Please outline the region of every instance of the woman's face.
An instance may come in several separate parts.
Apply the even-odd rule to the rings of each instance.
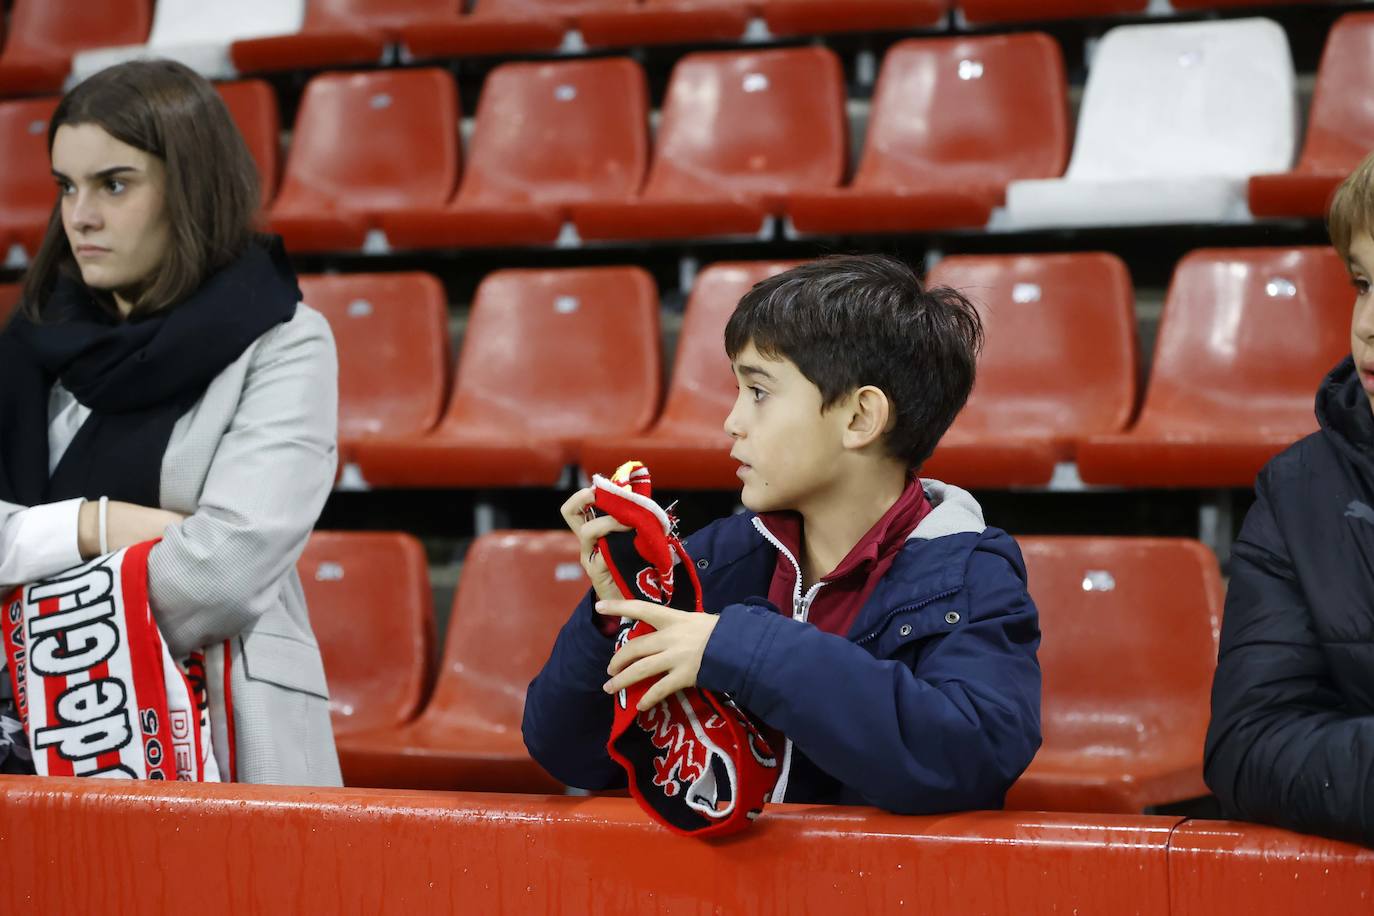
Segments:
[[[112,292],[121,310],[127,315],[136,292],[160,266],[168,246],[170,232],[165,207],[165,167],[159,158],[121,142],[95,124],[61,125],[55,134],[51,154],[52,170],[60,192],[63,226],[84,282],[90,287]]]

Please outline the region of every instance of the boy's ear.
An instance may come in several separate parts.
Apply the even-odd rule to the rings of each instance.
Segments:
[[[880,440],[883,435],[891,429],[895,421],[895,415],[890,400],[882,390],[874,386],[862,386],[849,396],[849,420],[843,436],[843,445],[849,449],[856,450],[865,448]]]

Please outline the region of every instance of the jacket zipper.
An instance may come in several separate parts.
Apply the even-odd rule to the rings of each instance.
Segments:
[[[801,590],[802,574],[799,564],[795,557],[766,527],[756,515],[751,522],[761,535],[792,563],[796,574],[794,582],[792,616],[795,621],[807,622],[810,607],[818,591],[826,584],[824,580],[817,581],[804,595]],[[789,779],[793,747],[791,738],[786,738],[781,772],[769,800],[775,803],[784,801]]]
[[[874,629],[869,633],[854,641],[856,645],[862,645],[874,639],[886,626],[889,621],[898,614],[920,608],[957,593],[960,589],[954,588],[927,597],[918,601],[899,606],[886,614]]]

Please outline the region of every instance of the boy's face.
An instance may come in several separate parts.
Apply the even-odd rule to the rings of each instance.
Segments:
[[[1370,291],[1374,281],[1374,238],[1366,231],[1355,235],[1351,242],[1348,265],[1356,293],[1351,329],[1351,351],[1362,385],[1367,396],[1374,406],[1374,294]]]
[[[743,483],[741,501],[750,511],[761,512],[789,509],[805,512],[808,505],[827,494],[841,472],[846,412],[839,409],[821,410],[822,400],[820,389],[806,378],[791,360],[764,357],[749,343],[731,364],[739,387],[738,397],[723,426],[735,442],[730,456],[741,463],[738,473]]]

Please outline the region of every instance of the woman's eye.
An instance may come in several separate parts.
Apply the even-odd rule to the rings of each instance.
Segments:
[[[67,182],[60,181],[56,183],[60,193],[65,196],[74,193],[75,189],[73,185]]]
[[[1360,297],[1368,294],[1370,290],[1370,281],[1365,278],[1354,278],[1352,284]]]
[[[121,194],[125,189],[125,183],[118,179],[111,179],[106,182],[106,187],[109,192],[113,194]]]

